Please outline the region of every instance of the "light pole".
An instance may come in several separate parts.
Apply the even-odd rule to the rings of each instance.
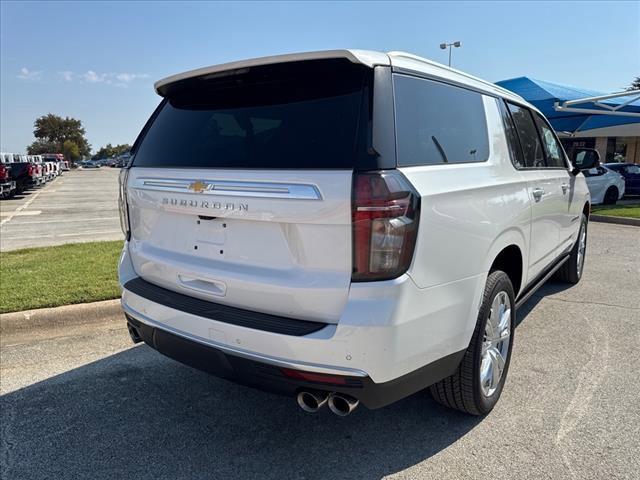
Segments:
[[[448,48],[449,50],[449,56],[448,65],[450,68],[451,64],[451,55],[452,46],[456,48],[457,48],[461,47],[461,43],[460,41],[456,41],[452,43],[444,43],[440,44],[440,48],[444,50]]]

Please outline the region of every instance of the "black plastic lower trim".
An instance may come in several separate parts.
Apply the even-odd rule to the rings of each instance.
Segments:
[[[129,281],[124,285],[125,289],[148,300],[183,312],[218,321],[239,326],[276,333],[295,336],[302,336],[310,334],[326,327],[326,323],[302,320],[262,313],[215,303],[178,293],[150,283],[138,277]]]
[[[304,381],[285,376],[281,368],[273,365],[230,354],[217,348],[207,346],[161,329],[152,327],[126,315],[128,321],[145,343],[166,356],[219,377],[266,391],[291,396],[303,389],[310,389],[344,393],[359,399],[365,406],[371,409],[383,407],[423,389],[452,374],[458,366],[465,352],[464,350],[447,356],[396,379],[383,383],[375,383],[368,377],[344,376],[345,385],[337,385]]]
[[[521,308],[532,295],[544,284],[550,279],[553,275],[569,258],[571,252],[565,252],[548,267],[544,270],[521,291],[516,302],[516,310]]]

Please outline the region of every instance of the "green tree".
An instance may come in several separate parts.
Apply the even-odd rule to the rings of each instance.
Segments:
[[[132,145],[126,144],[122,144],[114,146],[110,143],[105,146],[100,148],[93,156],[94,159],[103,159],[117,157],[130,150]]]
[[[114,155],[119,156],[125,153],[130,151],[132,147],[130,144],[121,144],[114,147]]]
[[[36,155],[46,153],[54,153],[59,152],[59,145],[53,142],[46,140],[42,139],[38,139],[31,144],[27,148],[27,154],[32,155]]]
[[[627,91],[638,90],[640,90],[640,76],[639,76],[635,78],[627,89]]]
[[[111,158],[113,154],[113,147],[110,142],[107,145],[102,147],[94,154],[92,158],[95,159],[100,159]]]
[[[63,144],[62,152],[67,160],[75,161],[81,158],[80,150],[77,144],[73,141],[69,140],[65,140]]]
[[[85,131],[80,120],[68,117],[63,118],[57,115],[49,113],[36,119],[34,123],[34,135],[36,139],[27,149],[29,152],[38,150],[41,153],[51,153],[62,152],[65,141],[72,141],[76,146],[80,156],[86,156],[90,155],[91,147],[85,136]],[[46,147],[48,152],[39,150]]]

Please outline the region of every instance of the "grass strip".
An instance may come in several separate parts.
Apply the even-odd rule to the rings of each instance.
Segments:
[[[599,215],[611,216],[640,219],[640,204],[633,205],[600,205],[592,207],[592,213]]]
[[[118,241],[69,244],[49,247],[25,249],[0,253],[0,313],[97,301],[117,298],[120,294],[117,277],[117,265],[123,242]]]

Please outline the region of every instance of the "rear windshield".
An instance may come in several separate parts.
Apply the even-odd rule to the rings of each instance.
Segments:
[[[344,60],[319,60],[258,67],[184,81],[170,91],[135,151],[133,166],[144,167],[247,168],[273,169],[280,168],[353,168],[361,157],[367,155],[369,123],[370,69]]]

